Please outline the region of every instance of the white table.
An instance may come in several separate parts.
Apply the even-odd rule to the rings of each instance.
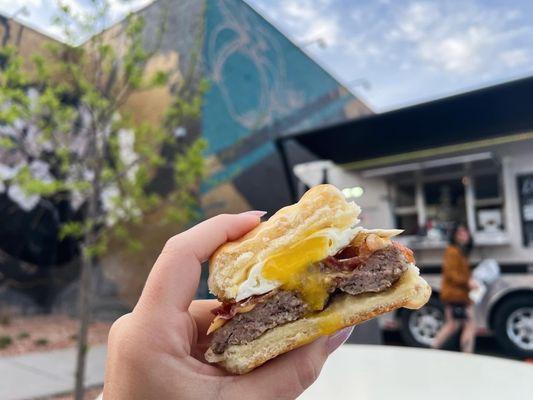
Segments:
[[[319,378],[299,399],[303,400],[334,399],[381,400],[419,399],[430,400],[460,400],[464,399],[481,400],[512,400],[533,399],[533,365],[521,362],[492,357],[457,353],[453,352],[390,346],[344,345],[331,356],[324,367]]]

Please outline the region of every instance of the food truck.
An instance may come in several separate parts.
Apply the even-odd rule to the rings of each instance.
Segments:
[[[356,201],[362,207],[361,224],[368,228],[399,228],[405,230],[398,240],[413,249],[422,274],[433,285],[434,293],[426,308],[416,311],[401,310],[380,321],[385,329],[398,328],[408,345],[429,346],[443,322],[443,308],[438,299],[442,258],[451,226],[459,221],[465,223],[473,234],[474,248],[470,258],[473,266],[485,259],[497,264],[501,273],[499,278],[488,287],[488,291],[476,306],[476,316],[480,334],[492,334],[510,354],[533,357],[533,113],[527,99],[533,91],[533,77],[472,92],[352,121],[318,130],[296,134],[278,139],[281,155],[289,167],[291,155],[283,149],[288,141],[295,142],[317,156],[319,160],[291,165],[288,183],[297,198],[309,187],[327,182],[339,187],[348,199]]]

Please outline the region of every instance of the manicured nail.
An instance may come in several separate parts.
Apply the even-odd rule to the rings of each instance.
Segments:
[[[343,344],[349,338],[353,331],[354,327],[347,327],[340,330],[334,334],[328,337],[328,340],[326,345],[327,347],[328,354],[330,354]]]
[[[251,210],[252,211],[248,211],[241,213],[243,214],[252,215],[256,216],[260,218],[266,214],[267,214],[267,211]]]

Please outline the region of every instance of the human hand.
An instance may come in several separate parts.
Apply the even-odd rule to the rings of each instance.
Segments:
[[[153,267],[139,301],[132,312],[123,316],[114,323],[109,334],[104,393],[104,400],[133,399],[203,399],[294,399],[315,381],[328,355],[349,337],[352,329],[346,328],[329,337],[323,337],[310,344],[282,355],[246,375],[235,376],[205,362],[203,355],[211,340],[205,333],[213,317],[209,312],[219,304],[216,300],[193,301],[200,279],[201,265],[220,245],[229,240],[237,239],[260,223],[260,212],[250,212],[236,215],[218,215],[168,240]]]
[[[479,288],[480,287],[479,282],[472,278],[470,278],[468,284],[469,289],[471,290],[475,290]]]

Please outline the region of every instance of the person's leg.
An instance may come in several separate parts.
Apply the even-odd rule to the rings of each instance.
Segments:
[[[474,316],[473,311],[473,306],[468,306],[465,311],[467,318],[464,322],[463,331],[462,331],[460,343],[461,343],[461,350],[466,353],[473,353],[475,344],[476,330],[476,325]]]
[[[452,307],[447,305],[445,308],[445,322],[439,331],[433,342],[431,347],[435,349],[439,349],[450,337],[454,333],[458,327],[457,323],[453,317]]]

